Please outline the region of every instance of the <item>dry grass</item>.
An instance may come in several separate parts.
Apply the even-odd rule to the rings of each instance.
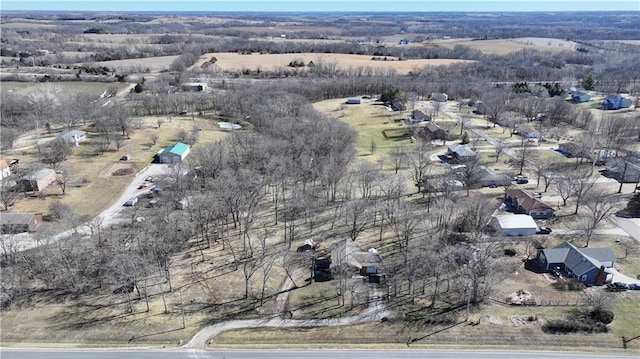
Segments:
[[[191,131],[194,126],[201,128],[199,140],[194,146],[194,150],[201,144],[222,139],[227,133],[220,130],[214,121],[201,118],[184,117],[173,117],[171,122],[163,118],[165,122],[159,130],[157,126],[158,117],[144,117],[139,128],[134,127],[129,140],[125,141],[119,151],[115,151],[115,145],[103,155],[95,155],[90,143],[97,140],[98,135],[90,132],[86,141],[73,149],[73,154],[59,166],[70,169],[71,179],[64,196],[58,185],[51,185],[43,191],[41,196],[23,198],[11,208],[11,212],[43,212],[46,216],[50,204],[56,200],[60,200],[71,208],[76,218],[91,218],[110,206],[120,195],[132,180],[132,176],[111,176],[113,166],[122,163],[119,158],[125,154],[129,154],[132,160],[126,163],[139,171],[148,165],[157,151],[175,141],[175,134],[181,129]],[[36,147],[30,147],[34,143],[28,143],[26,148],[11,152],[11,156],[22,158],[20,164],[38,166],[38,154]],[[149,135],[155,133],[160,137],[156,145],[152,145]],[[88,184],[81,185],[83,181]]]
[[[416,67],[445,65],[457,63],[473,62],[468,60],[446,59],[421,59],[401,61],[371,61],[372,56],[366,55],[338,54],[298,53],[286,54],[259,54],[243,55],[236,53],[209,53],[204,55],[195,65],[196,67],[209,60],[213,57],[217,58],[216,65],[227,71],[239,71],[245,69],[258,70],[273,70],[281,67],[286,68],[291,61],[295,59],[301,59],[306,65],[312,60],[315,64],[324,63],[336,63],[338,67],[345,69],[351,67],[355,68],[360,67],[366,67],[392,69],[397,70],[399,74],[405,74]]]
[[[520,38],[516,39],[497,39],[483,40],[461,39],[448,39],[435,42],[436,45],[452,48],[458,45],[466,46],[483,52],[489,54],[504,55],[524,49],[533,49],[543,51],[549,51],[553,52],[564,51],[572,51],[572,45],[562,40],[554,39],[528,38]]]
[[[116,86],[120,89],[125,88],[129,84],[113,83],[89,82],[65,82],[47,83],[25,82],[14,82],[2,81],[0,89],[2,92],[9,91],[22,95],[27,95],[33,92],[46,91],[50,91],[61,96],[68,96],[69,94],[82,93],[87,93],[91,95],[98,96],[105,92],[109,87]]]
[[[180,56],[160,56],[156,57],[151,57],[139,59],[116,60],[95,62],[91,63],[92,66],[106,66],[113,69],[123,70],[136,69],[141,69],[153,73],[157,73],[164,70],[168,70],[173,61]]]

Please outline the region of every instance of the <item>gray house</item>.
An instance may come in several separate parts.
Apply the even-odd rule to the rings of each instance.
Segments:
[[[475,176],[480,186],[485,187],[492,187],[503,186],[507,185],[511,183],[511,177],[505,174],[498,173],[491,169],[484,166],[478,166],[475,170]]]
[[[573,92],[571,95],[571,101],[574,103],[580,103],[589,102],[591,99],[590,95],[585,92],[577,91],[578,92]]]
[[[547,271],[558,270],[570,277],[575,278],[586,285],[601,285],[607,282],[609,276],[606,269],[612,267],[615,260],[615,256],[610,248],[606,247],[602,248],[579,248],[568,242],[564,242],[556,247],[549,249],[544,249],[538,252],[537,259],[541,266]]]
[[[606,159],[605,166],[605,173],[619,181],[625,183],[633,183],[640,182],[640,159],[632,157],[615,157]]]
[[[470,149],[463,145],[459,144],[448,145],[446,155],[453,160],[463,162],[471,160],[476,157],[476,153]]]

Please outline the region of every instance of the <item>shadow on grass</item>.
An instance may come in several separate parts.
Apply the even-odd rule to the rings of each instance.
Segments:
[[[407,341],[407,346],[418,341],[420,341],[437,334],[448,330],[460,325],[464,323],[466,323],[466,321],[461,321],[449,326],[435,331],[417,338],[412,338],[410,337]]]

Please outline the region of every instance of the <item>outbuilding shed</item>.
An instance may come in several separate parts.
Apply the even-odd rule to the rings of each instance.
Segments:
[[[515,214],[511,215],[500,215],[494,216],[490,223],[492,227],[496,229],[501,236],[523,236],[536,234],[538,227],[535,221],[531,216],[522,214]]]
[[[178,142],[169,146],[168,146],[162,150],[157,154],[159,162],[169,164],[182,163],[187,156],[190,152],[190,145],[180,142]]]

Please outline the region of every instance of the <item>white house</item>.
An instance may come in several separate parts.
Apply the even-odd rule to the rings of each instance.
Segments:
[[[522,214],[512,214],[508,215],[500,215],[494,216],[490,222],[490,224],[501,236],[522,236],[536,234],[538,227],[535,221],[531,216]]]
[[[5,159],[0,159],[0,179],[7,177],[11,175],[11,168]]]

